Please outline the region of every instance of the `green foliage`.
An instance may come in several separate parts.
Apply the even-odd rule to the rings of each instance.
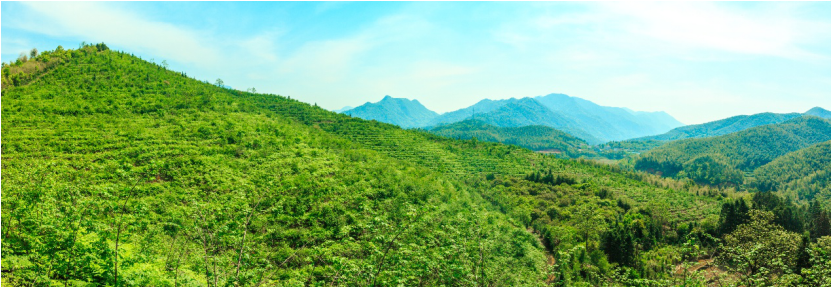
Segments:
[[[495,142],[514,145],[534,150],[572,158],[576,158],[582,156],[591,156],[595,154],[584,141],[556,129],[544,126],[502,127],[496,127],[477,120],[466,120],[455,123],[441,126],[430,129],[430,132],[440,136],[457,139],[470,139],[474,138],[481,141]]]
[[[458,140],[331,112],[281,96],[238,91],[190,79],[183,74],[100,45],[82,45],[80,49],[47,51],[24,63],[4,66],[2,151],[3,156],[2,251],[4,285],[202,286],[319,285],[539,286],[547,283],[557,285],[695,285],[703,282],[695,275],[678,276],[672,269],[714,243],[707,236],[715,233],[721,198],[714,189],[585,160],[558,159],[515,146],[472,140]],[[821,202],[808,209],[818,223],[823,221]],[[827,280],[810,268],[802,268],[807,280]],[[815,245],[804,261],[817,260],[822,252]],[[810,234],[829,234],[816,224]],[[31,70],[33,61],[49,68]],[[16,82],[8,75],[19,74]]]
[[[772,286],[784,279],[789,279],[788,275],[793,274],[796,263],[796,255],[800,247],[800,238],[798,234],[786,231],[781,227],[773,223],[774,216],[771,212],[752,210],[749,214],[750,218],[749,222],[738,226],[736,230],[726,236],[724,245],[718,258],[719,262],[733,271],[739,276],[738,280],[740,285],[747,286]]]
[[[826,141],[815,145],[786,154],[756,169],[753,173],[747,185],[760,191],[777,191],[782,194],[786,194],[798,200],[810,200],[816,197],[829,200],[830,196],[830,168],[830,159],[832,155],[830,151],[830,142]]]
[[[335,114],[275,95],[250,94],[217,87],[103,47],[86,45],[79,49],[41,53],[73,55],[25,85],[3,86],[4,105],[2,233],[3,283],[14,285],[92,284],[117,286],[318,285],[535,285],[543,281],[545,258],[537,240],[505,215],[493,210],[455,172],[479,169],[511,171],[515,163],[490,154],[508,155],[516,149],[494,146],[481,150],[467,147],[468,143],[435,138],[420,132],[410,132]],[[426,145],[441,158],[448,149],[492,160],[469,165],[414,157],[405,153],[385,149],[372,139],[390,132]],[[344,138],[346,134],[363,136],[364,140]],[[342,135],[332,129],[350,130]],[[531,153],[513,159],[520,161]]]
[[[751,172],[757,168],[764,165],[785,154],[825,141],[829,140],[830,125],[828,120],[812,116],[803,116],[778,124],[761,126],[722,136],[700,139],[688,139],[671,142],[638,156],[633,163],[635,169],[646,171],[670,177],[689,178],[701,184],[739,186],[742,182],[741,172]]]
[[[719,136],[741,131],[760,126],[781,123],[801,116],[800,113],[777,114],[775,113],[760,113],[760,114],[736,116],[720,120],[696,125],[690,125],[676,128],[664,134],[629,140],[633,142],[640,141],[668,141],[693,138],[702,138]]]

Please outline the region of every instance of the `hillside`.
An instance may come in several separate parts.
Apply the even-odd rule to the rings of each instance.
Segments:
[[[631,140],[634,141],[649,141],[654,140],[663,141],[667,141],[691,138],[700,138],[718,136],[732,133],[763,125],[782,123],[788,120],[801,116],[800,113],[779,114],[773,113],[760,113],[760,114],[736,116],[716,121],[701,124],[684,126],[676,128],[666,133],[654,136],[643,137]]]
[[[340,112],[344,114],[369,120],[375,120],[386,123],[397,125],[403,128],[425,127],[430,121],[439,114],[429,110],[416,100],[410,100],[402,98],[394,98],[387,95],[380,101],[376,103],[366,103],[358,107]]]
[[[587,155],[589,151],[582,151],[587,149],[588,145],[582,140],[553,128],[542,126],[506,127],[497,127],[490,125],[478,120],[467,120],[430,129],[429,131],[434,134],[445,137],[457,139],[467,139],[476,138],[477,140],[484,141],[515,145],[537,151],[545,150],[548,152],[569,157],[578,157],[582,155]]]
[[[225,89],[100,45],[86,45],[79,49],[44,52],[33,60],[47,68],[21,72],[18,64],[3,70],[2,260],[4,285],[217,286],[331,285],[538,286],[548,283],[563,285],[680,285],[693,279],[679,276],[672,267],[697,256],[700,248],[717,248],[712,238],[722,236],[720,209],[731,199],[721,191],[581,160],[558,159],[510,145],[440,137],[421,130],[405,130],[397,126],[338,114],[287,97]]]
[[[803,116],[778,124],[773,124],[752,128],[738,132],[716,137],[680,140],[671,142],[642,154],[635,159],[634,165],[636,169],[658,173],[665,176],[674,176],[687,177],[704,184],[742,183],[742,172],[749,172],[772,161],[778,157],[823,141],[830,140],[830,124],[828,120],[812,116]]]
[[[752,177],[748,185],[761,191],[777,191],[801,200],[810,200],[816,197],[830,200],[830,171],[832,167],[829,162],[832,155],[830,151],[830,142],[826,141],[784,155],[754,170]]]

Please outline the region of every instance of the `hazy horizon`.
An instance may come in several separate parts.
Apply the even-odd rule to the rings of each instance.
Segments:
[[[441,113],[464,108],[486,98],[494,100],[561,93],[591,101],[602,106],[624,107],[637,111],[664,111],[685,124],[698,124],[742,114],[804,112],[815,106],[832,110],[832,56],[829,2],[661,3],[499,3],[397,2],[393,3],[297,2],[92,2],[76,3],[2,2],[2,61],[8,62],[30,49],[51,50],[60,45],[74,49],[81,41],[107,43],[112,49],[125,51],[158,63],[165,60],[172,70],[181,71],[194,78],[211,82],[219,77],[232,88],[284,95],[331,110],[378,101],[386,95],[417,100],[429,109]]]

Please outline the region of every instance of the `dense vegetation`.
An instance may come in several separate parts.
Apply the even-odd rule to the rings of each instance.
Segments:
[[[829,199],[831,190],[830,183],[830,171],[832,167],[829,162],[832,157],[830,150],[830,142],[826,141],[782,156],[756,169],[748,183],[748,187],[763,191],[778,191],[782,194],[786,194],[795,199],[802,200],[810,200],[817,196],[822,198]]]
[[[699,139],[688,139],[671,142],[636,157],[633,164],[636,169],[652,172],[666,176],[692,179],[698,183],[712,185],[739,185],[743,183],[744,172],[751,172],[783,155],[830,139],[830,120],[812,116],[803,116],[778,124],[761,126],[722,136]]]
[[[429,131],[434,134],[445,137],[457,139],[474,139],[484,141],[515,145],[537,151],[541,151],[571,158],[594,155],[589,146],[582,140],[553,128],[541,126],[507,127],[496,127],[477,120],[467,120],[430,129]]]
[[[515,146],[472,140],[459,140],[334,113],[286,97],[237,91],[202,82],[99,44],[72,50],[58,49],[3,67],[3,92],[2,247],[3,285],[205,286],[232,285],[416,285],[439,286],[617,285],[634,286],[703,285],[717,278],[722,282],[787,279],[809,286],[829,281],[829,244],[822,214],[827,211],[817,199],[807,207],[772,198],[756,200],[748,209],[749,195],[580,160],[558,159]],[[799,245],[764,253],[784,258],[778,268],[745,270],[744,233],[771,230],[773,242],[805,230]],[[698,260],[712,260],[715,253],[723,257],[714,263],[737,271],[712,278],[689,265]],[[45,68],[21,71],[31,61],[45,63]],[[770,212],[773,219],[751,213]]]
[[[802,115],[798,113],[779,114],[773,113],[759,113],[761,114],[735,116],[720,120],[701,124],[679,127],[663,134],[633,139],[633,141],[650,140],[666,141],[693,138],[703,138],[724,135],[740,131],[759,126],[781,123]]]

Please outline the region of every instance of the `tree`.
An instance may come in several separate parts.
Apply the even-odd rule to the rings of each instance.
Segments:
[[[35,48],[33,48],[30,52],[30,58],[35,58],[38,54],[38,50]]]
[[[161,64],[163,67],[164,68],[167,70],[169,66],[166,60],[163,60],[161,63]]]
[[[590,239],[594,239],[598,234],[602,234],[605,230],[606,227],[603,216],[598,213],[599,208],[593,204],[584,204],[579,207],[576,216],[577,222],[576,226],[581,236],[584,236],[585,246],[589,252],[589,244]]]
[[[820,238],[814,243],[810,244],[806,251],[808,252],[810,258],[811,268],[804,268],[801,272],[804,278],[804,283],[808,286],[830,286],[830,274],[829,272],[832,267],[830,263],[830,236],[825,236]]]
[[[739,225],[736,229],[725,237],[725,243],[721,248],[721,253],[717,258],[717,262],[739,275],[740,285],[749,286],[771,286],[783,275],[792,274],[796,265],[802,238],[798,234],[787,231],[782,227],[774,224],[774,214],[768,211],[752,210],[748,212],[750,219],[748,223]]]
[[[224,82],[219,78],[218,78],[215,83],[215,85],[220,86],[220,87],[224,86]]]

